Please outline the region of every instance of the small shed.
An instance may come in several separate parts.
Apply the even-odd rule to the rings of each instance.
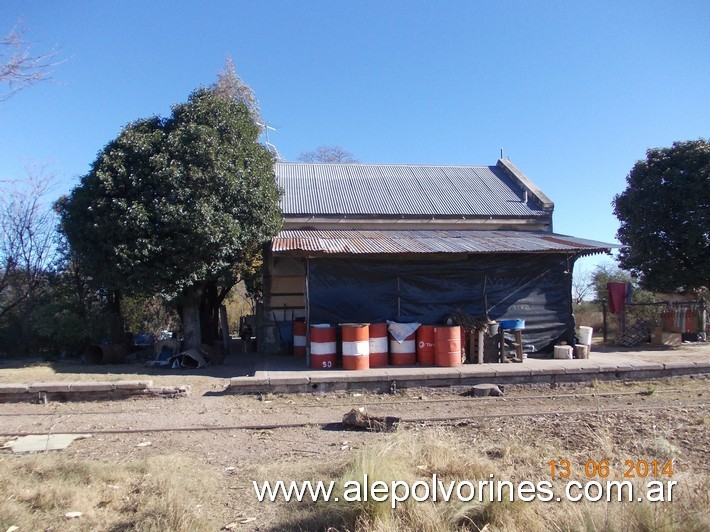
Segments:
[[[553,233],[553,202],[508,160],[499,160],[495,166],[378,165],[366,164],[276,163],[277,180],[284,191],[282,202],[284,228],[266,248],[264,299],[259,312],[261,352],[287,351],[291,342],[291,322],[302,317],[309,323],[378,322],[389,320],[439,324],[456,311],[494,319],[513,318],[526,320],[525,341],[528,351],[542,351],[562,339],[572,343],[574,335],[571,290],[573,265],[579,257],[609,251],[614,245]]]

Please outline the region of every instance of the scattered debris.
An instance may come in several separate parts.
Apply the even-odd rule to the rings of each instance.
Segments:
[[[64,517],[67,519],[75,519],[80,517],[84,514],[83,513],[78,511],[73,511],[75,512],[70,512],[66,513]]]
[[[342,423],[349,428],[382,432],[390,432],[396,430],[401,419],[394,416],[378,417],[366,415],[364,407],[359,409],[353,409],[344,415]]]
[[[146,441],[139,443],[135,446],[138,447],[147,447],[152,445],[152,442],[150,441]]]
[[[7,532],[15,532],[20,529],[19,526],[15,525],[11,525],[6,531]]]
[[[19,437],[4,444],[1,448],[8,448],[14,453],[37,452],[41,452],[53,450],[64,450],[75,440],[91,437],[91,434],[48,434],[44,435],[31,435]]]
[[[145,366],[150,367],[168,369],[200,369],[208,366],[211,362],[215,355],[207,345],[203,344],[199,349],[190,349],[174,354],[172,350],[167,346],[163,346],[160,352],[156,354],[156,359],[149,361]]]
[[[167,386],[161,387],[149,388],[143,391],[143,394],[158,397],[172,398],[177,397],[184,397],[190,395],[191,389],[189,385],[184,385],[182,386]]]
[[[479,384],[474,386],[468,391],[462,394],[466,396],[485,397],[489,396],[500,397],[504,396],[504,389],[502,386],[493,384]]]
[[[229,466],[231,467],[226,467],[224,470],[225,473],[233,473],[235,471],[235,467],[233,466]]]
[[[251,523],[256,521],[256,517],[245,517],[238,520],[239,521],[234,521],[224,526],[223,526],[221,530],[237,530],[240,525]]]

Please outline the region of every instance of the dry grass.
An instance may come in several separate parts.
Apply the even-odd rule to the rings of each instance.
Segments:
[[[0,500],[0,529],[5,530],[16,525],[21,530],[154,530],[189,531],[214,530],[216,525],[200,515],[199,497],[202,474],[195,474],[194,468],[177,457],[158,457],[124,465],[111,464],[93,461],[67,461],[58,453],[49,453],[25,457],[10,457],[0,460],[0,476],[3,480],[3,488]],[[81,512],[82,516],[73,520],[64,517],[69,512]]]
[[[710,485],[707,475],[693,473],[673,478],[679,482],[672,503],[602,502],[505,502],[490,501],[486,493],[482,502],[423,502],[407,501],[392,509],[390,501],[344,502],[342,489],[336,493],[341,501],[283,505],[277,511],[275,530],[343,530],[384,532],[406,530],[446,531],[451,530],[492,531],[549,531],[618,532],[627,531],[650,532],[697,531],[710,529],[708,489]],[[549,479],[549,470],[544,465],[550,456],[572,456],[555,441],[533,445],[522,443],[524,438],[503,442],[498,446],[475,444],[454,430],[447,430],[437,434],[408,432],[379,443],[365,446],[347,461],[333,466],[310,464],[308,475],[300,476],[298,464],[289,468],[288,479],[336,480],[336,489],[349,480],[362,480],[367,473],[371,485],[376,479],[389,484],[394,480],[408,481],[429,480],[434,473],[444,482],[467,480],[474,482],[488,480],[493,472],[496,479],[518,482],[524,479],[536,482]],[[588,441],[586,448],[575,453],[575,465],[578,469],[588,456],[607,456],[611,461],[625,458],[629,455],[617,447],[610,430],[591,430],[579,436]],[[284,465],[264,468],[257,475],[264,479],[276,480],[283,477]],[[563,481],[556,479],[555,495],[563,496]],[[616,476],[612,480],[624,480]]]
[[[704,412],[689,412],[684,416],[659,413],[596,413],[595,403],[588,403],[590,413],[577,416],[551,416],[485,420],[445,427],[438,425],[408,426],[396,434],[342,434],[360,448],[337,455],[329,452],[327,461],[318,455],[273,454],[273,458],[257,461],[228,461],[238,466],[233,475],[214,474],[222,468],[199,454],[190,460],[173,454],[117,463],[77,459],[66,453],[47,453],[31,456],[0,455],[0,532],[14,525],[23,530],[216,530],[234,520],[244,530],[338,530],[391,532],[396,530],[547,531],[615,532],[619,531],[658,532],[710,530],[709,498],[710,479],[700,442],[707,441],[708,417]],[[678,481],[673,503],[492,502],[486,493],[481,502],[405,502],[392,509],[389,501],[346,502],[343,498],[343,484],[349,480],[362,480],[365,474],[373,481],[430,481],[434,473],[442,483],[487,480],[493,472],[495,479],[516,482],[549,480],[549,460],[569,459],[578,479],[587,459],[607,459],[614,465],[611,480],[618,480],[625,458],[674,460],[674,480]],[[335,481],[340,502],[257,503],[251,481]],[[82,511],[81,519],[66,520],[66,512]],[[562,496],[563,480],[555,480],[555,495]],[[322,445],[319,431],[306,434]]]

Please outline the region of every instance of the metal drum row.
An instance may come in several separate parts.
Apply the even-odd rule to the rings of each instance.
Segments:
[[[415,365],[449,367],[461,365],[461,332],[459,326],[433,326],[421,325],[412,333],[403,339],[398,340],[389,332],[387,323],[378,323],[370,324],[355,323],[341,325],[341,348],[343,369],[356,370],[390,366],[410,366]],[[310,327],[310,367],[316,369],[330,369],[335,367],[338,354],[337,328],[324,324]],[[301,321],[294,321],[294,355],[306,357],[306,323]]]

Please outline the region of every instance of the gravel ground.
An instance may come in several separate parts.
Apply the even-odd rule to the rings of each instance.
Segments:
[[[249,374],[249,363],[218,366],[200,374],[176,372],[144,374],[137,365],[122,368],[122,373],[102,376],[113,380],[153,378],[158,385],[190,384],[193,394],[182,398],[136,398],[119,401],[34,404],[0,404],[0,447],[17,433],[49,433],[76,432],[93,434],[90,438],[75,441],[60,454],[67,460],[83,459],[122,463],[151,457],[178,454],[190,460],[210,481],[213,489],[194,494],[202,509],[223,525],[245,516],[252,520],[246,529],[264,530],[276,527],[285,514],[282,506],[257,504],[250,482],[267,470],[301,471],[304,479],[326,464],[340,464],[363,446],[421,434],[453,439],[480,451],[487,459],[511,462],[510,452],[526,454],[542,478],[549,476],[548,461],[568,457],[579,462],[613,456],[615,469],[622,469],[624,459],[674,459],[674,478],[710,479],[710,380],[702,376],[627,383],[587,383],[554,388],[547,386],[507,386],[505,397],[475,398],[463,396],[464,389],[419,389],[399,391],[395,395],[367,393],[338,393],[303,395],[240,396],[222,394],[228,380],[223,372]],[[63,364],[0,368],[1,382],[28,382],[68,379],[88,380],[102,368]],[[397,434],[347,431],[339,424],[345,412],[363,406],[370,415],[399,417],[403,419]],[[2,450],[0,460],[22,460],[21,456]]]

